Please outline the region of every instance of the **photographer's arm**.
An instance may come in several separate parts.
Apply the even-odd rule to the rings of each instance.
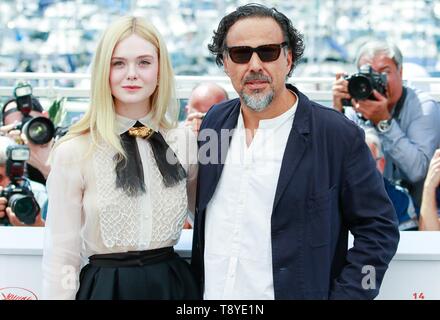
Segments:
[[[393,119],[390,128],[386,133],[378,132],[380,138],[382,143],[383,151],[390,156],[397,165],[404,173],[410,182],[414,183],[424,179],[429,166],[429,162],[434,153],[437,143],[439,132],[438,119],[440,115],[437,110],[438,108],[433,101],[425,101],[422,105],[422,112],[414,111],[411,116],[411,122],[405,133],[401,128],[397,121]],[[376,123],[379,121],[391,118],[388,111],[384,110],[387,99],[374,91],[378,101],[370,100],[359,101],[359,107],[357,111],[362,113],[364,117]],[[413,107],[410,101],[405,107],[409,108]]]
[[[38,145],[31,142],[27,140],[25,135],[21,133],[21,138],[24,142],[30,149],[30,157],[27,163],[40,171],[43,176],[47,179],[50,172],[50,166],[48,163],[48,159],[53,146],[54,140],[52,139],[49,143],[42,145]]]
[[[384,152],[386,152],[406,175],[409,181],[414,183],[424,179],[428,170],[430,161],[436,149],[439,135],[439,129],[438,120],[440,116],[436,109],[438,108],[433,101],[429,101],[430,106],[423,107],[423,111],[412,119],[405,133],[401,128],[397,122],[393,120],[389,131],[385,133],[379,133],[382,143]]]
[[[50,165],[47,163],[49,155],[52,149],[53,143],[52,141],[47,144],[43,145],[36,145],[29,142],[28,145],[30,149],[30,158],[27,162],[42,173],[46,180],[50,172]]]

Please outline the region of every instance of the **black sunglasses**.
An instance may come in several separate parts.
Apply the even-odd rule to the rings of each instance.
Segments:
[[[227,47],[226,49],[231,59],[234,63],[243,64],[249,62],[254,52],[256,52],[262,62],[271,62],[276,60],[279,58],[282,48],[287,45],[287,42],[283,42],[280,44],[274,44],[262,45],[255,48],[248,46],[241,46]]]

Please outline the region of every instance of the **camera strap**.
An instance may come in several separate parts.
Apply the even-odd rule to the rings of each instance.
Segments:
[[[402,88],[402,94],[398,101],[394,107],[392,111],[391,117],[397,120],[398,119],[404,104],[407,94],[407,89],[404,85]]]
[[[394,118],[397,122],[403,107],[407,94],[407,89],[404,85],[402,88],[402,94],[392,111],[391,116],[393,120]],[[407,188],[411,193],[412,187],[412,186],[410,182],[403,179],[394,182],[401,186]],[[395,161],[392,161],[392,164],[393,178],[398,168],[394,162]]]

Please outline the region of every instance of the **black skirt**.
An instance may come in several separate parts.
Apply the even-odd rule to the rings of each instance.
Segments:
[[[161,300],[186,300],[201,299],[201,292],[187,262],[175,253],[172,247],[143,251],[135,251],[120,253],[94,255],[89,258],[89,264],[83,267],[80,274],[80,285],[76,296],[76,300],[132,300],[136,299]]]

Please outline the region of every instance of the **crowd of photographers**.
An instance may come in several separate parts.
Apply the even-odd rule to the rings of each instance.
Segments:
[[[2,124],[0,131],[0,225],[25,226],[44,226],[47,208],[47,196],[45,185],[50,169],[47,162],[56,134],[55,127],[38,100],[32,96],[32,87],[26,83],[19,83],[14,90],[14,97],[6,102],[2,108]]]

